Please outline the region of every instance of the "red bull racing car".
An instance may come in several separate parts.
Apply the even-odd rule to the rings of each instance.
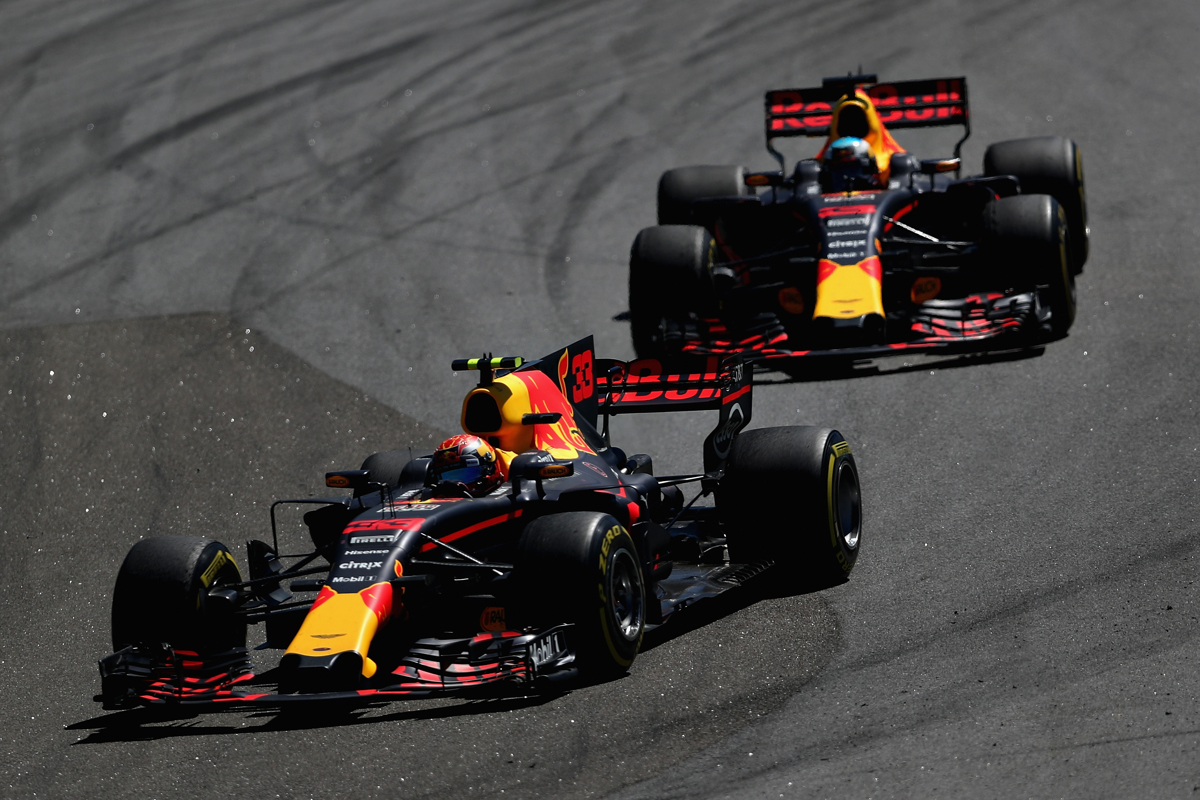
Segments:
[[[1088,257],[1088,231],[1081,155],[1074,142],[1056,136],[1000,142],[987,148],[983,175],[959,179],[961,145],[971,133],[965,77],[879,84],[872,74],[824,80],[823,86],[766,93],[766,147],[780,163],[779,171],[747,172],[743,167],[695,166],[666,171],[658,185],[658,226],[641,230],[631,247],[629,309],[634,347],[641,357],[743,353],[749,360],[794,366],[820,358],[854,359],[917,351],[955,352],[1020,347],[1065,335],[1075,316],[1075,279]],[[889,129],[960,125],[965,129],[950,158],[918,161],[896,142]],[[818,157],[799,161],[789,174],[774,141],[794,136],[827,137]]]
[[[163,706],[203,709],[241,704],[278,705],[304,701],[366,702],[469,691],[494,683],[530,687],[582,674],[613,675],[630,668],[646,631],[668,622],[685,607],[743,584],[773,566],[787,579],[843,580],[855,564],[862,536],[859,479],[851,448],[838,431],[808,426],[743,430],[751,419],[752,375],[739,356],[701,358],[692,372],[667,374],[657,359],[624,362],[596,359],[590,337],[534,361],[487,357],[454,362],[455,370],[477,370],[481,378],[462,403],[463,434],[432,455],[410,459],[398,451],[375,453],[356,470],[327,473],[326,485],[347,490],[346,496],[277,501],[271,508],[272,540],[247,543],[248,575],[222,543],[202,538],[166,537],[143,540],[132,547],[117,575],[112,607],[113,653],[99,662],[103,689],[97,699],[107,708]],[[629,455],[608,441],[612,414],[716,410],[717,424],[704,443],[703,473],[656,477],[650,455]],[[299,504],[309,544],[301,553],[286,554],[280,544],[276,512]],[[247,651],[247,627],[263,624],[263,648],[283,651],[277,666],[258,674]]]

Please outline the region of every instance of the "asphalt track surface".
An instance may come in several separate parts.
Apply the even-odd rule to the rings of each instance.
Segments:
[[[1195,185],[1200,8],[1188,2],[643,3],[11,2],[0,8],[0,627],[2,797],[378,796],[653,797],[1191,797],[1200,787],[1200,602],[1196,599],[1198,454]],[[107,652],[110,585],[125,551],[139,536],[184,533],[239,543],[266,535],[270,500],[319,492],[321,472],[391,447],[425,448],[454,427],[469,377],[451,375],[448,360],[485,351],[534,356],[592,332],[602,354],[629,357],[625,258],[636,230],[653,222],[655,181],[663,169],[696,162],[771,167],[761,142],[761,93],[861,66],[888,79],[968,75],[974,132],[963,155],[976,170],[988,142],[1051,133],[1075,138],[1085,153],[1093,254],[1079,282],[1079,317],[1068,338],[1017,357],[891,360],[833,380],[799,382],[765,374],[755,392],[754,425],[834,424],[853,442],[867,495],[864,555],[847,585],[795,597],[744,596],[644,652],[626,679],[557,696],[396,704],[351,715],[228,713],[164,722],[99,711],[95,660]],[[653,453],[661,472],[697,467],[707,419],[686,415],[621,421],[617,444]],[[901,136],[922,157],[947,153],[950,136]]]

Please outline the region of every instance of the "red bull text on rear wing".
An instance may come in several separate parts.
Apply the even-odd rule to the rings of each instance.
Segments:
[[[969,128],[969,110],[965,76],[889,83],[876,83],[861,86],[878,112],[879,121],[890,129],[940,126],[961,124]],[[795,136],[819,137],[829,135],[834,105],[848,91],[845,82],[827,81],[824,86],[811,88],[774,90],[765,93],[766,139]]]
[[[629,362],[598,358],[594,366],[600,411],[607,414],[644,413],[698,410],[719,410],[718,424],[705,441],[704,452],[705,472],[712,472],[720,468],[728,454],[734,436],[748,424],[751,418],[753,370],[739,355],[721,357],[711,356],[697,361],[692,372],[666,372],[663,363],[656,359],[641,359]]]

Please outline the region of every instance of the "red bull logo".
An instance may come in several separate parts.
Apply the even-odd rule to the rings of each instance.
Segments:
[[[824,258],[818,264],[817,299],[813,314],[814,318],[825,317],[845,319],[858,317],[868,314],[884,315],[882,300],[882,267],[878,256],[872,256],[852,264],[841,264]]]

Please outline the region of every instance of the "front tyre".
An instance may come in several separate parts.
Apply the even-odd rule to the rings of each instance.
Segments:
[[[1017,281],[1035,286],[1042,304],[1050,310],[1050,327],[1054,338],[1065,336],[1076,317],[1076,286],[1069,260],[1069,230],[1065,209],[1050,195],[1019,195],[993,200],[985,206],[983,219],[984,243],[1000,270],[1009,272]]]
[[[845,581],[855,565],[861,545],[862,521],[861,489],[857,468],[848,443],[837,430],[808,426],[791,426],[744,431],[734,439],[717,492],[717,508],[728,542],[730,561],[739,562],[772,560],[782,565],[782,575],[797,575],[817,586]]]
[[[369,472],[368,481],[389,486],[395,488],[401,483],[402,473],[411,460],[410,450],[393,450],[374,453],[365,459],[360,468]]]
[[[524,593],[527,618],[541,627],[564,622],[574,623],[574,639],[581,671],[601,678],[626,672],[637,655],[644,631],[647,599],[637,549],[628,531],[612,516],[597,512],[569,512],[543,517],[530,523],[520,537],[513,579]]]
[[[201,654],[222,652],[246,645],[246,622],[209,602],[209,590],[219,586],[241,583],[241,573],[229,550],[222,544],[208,539],[192,537],[161,537],[142,540],[131,548],[118,573],[112,602],[112,638],[115,652],[131,645],[168,645],[175,649],[193,651]]]

